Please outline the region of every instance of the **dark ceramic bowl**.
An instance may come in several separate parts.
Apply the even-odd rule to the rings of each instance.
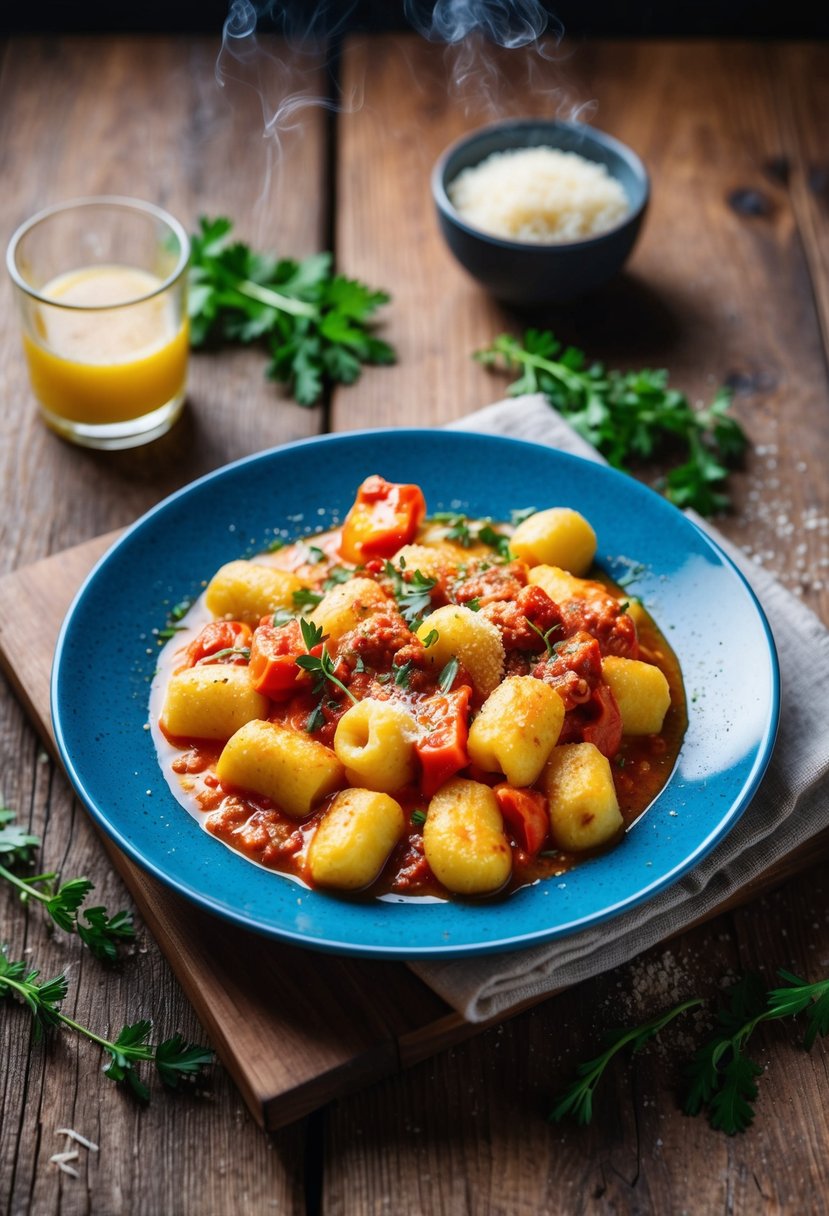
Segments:
[[[588,125],[557,120],[524,119],[504,121],[469,133],[447,149],[438,160],[432,173],[432,189],[441,231],[452,253],[463,267],[498,299],[516,305],[559,304],[585,294],[607,282],[624,264],[637,239],[649,199],[649,177],[641,160],[632,150],[614,138]],[[447,188],[462,170],[477,165],[493,153],[512,149],[545,146],[576,153],[602,165],[621,184],[631,204],[628,215],[614,228],[583,240],[543,243],[511,240],[476,229],[461,219],[448,197]]]

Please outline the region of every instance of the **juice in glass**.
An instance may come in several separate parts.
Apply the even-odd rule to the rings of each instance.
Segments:
[[[168,430],[184,403],[189,345],[186,306],[187,237],[175,221],[150,205],[123,199],[84,200],[42,213],[17,233],[9,249],[9,268],[18,291],[23,318],[23,341],[32,387],[46,423],[67,438],[87,446],[115,448],[145,443]],[[87,251],[95,257],[82,261]]]

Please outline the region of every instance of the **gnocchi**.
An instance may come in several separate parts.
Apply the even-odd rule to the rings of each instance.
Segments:
[[[288,609],[292,607],[294,594],[302,590],[303,585],[299,578],[289,572],[249,561],[239,560],[225,564],[210,580],[205,595],[205,605],[214,617],[238,620],[249,625],[257,624],[262,617],[281,608]]]
[[[177,796],[214,837],[266,867],[330,892],[484,898],[559,875],[584,854],[614,845],[660,790],[674,766],[686,720],[681,675],[675,657],[640,602],[632,603],[594,565],[597,540],[589,521],[567,506],[532,511],[515,527],[444,511],[429,518],[418,486],[392,484],[374,474],[363,483],[341,529],[304,538],[259,558],[229,562],[216,573],[163,652],[151,698],[151,723],[163,769]]]
[[[423,833],[423,844],[426,858],[434,874],[449,891],[466,895],[490,893],[499,890],[508,880],[512,865],[511,853],[495,794],[488,786],[472,780],[455,779],[446,783],[430,801]]]

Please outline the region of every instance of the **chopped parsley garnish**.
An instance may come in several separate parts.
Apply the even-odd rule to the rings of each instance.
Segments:
[[[288,610],[283,608],[279,608],[274,613],[272,619],[272,623],[275,628],[279,628],[295,620],[295,615]]]
[[[511,558],[509,537],[496,531],[490,524],[486,524],[479,529],[477,539],[495,550],[499,556],[507,560]]]
[[[409,660],[401,666],[392,665],[392,672],[396,686],[406,688],[409,686],[411,674],[415,667],[414,661]]]
[[[510,522],[516,527],[532,515],[537,513],[537,507],[529,507],[514,509],[510,512]]]
[[[387,561],[383,570],[393,583],[393,592],[402,616],[410,627],[416,626],[431,606],[431,593],[436,585],[436,580],[428,578],[416,569],[407,580],[392,563]]]
[[[175,605],[169,612],[169,617],[173,622],[177,622],[183,618],[189,610],[192,605],[192,600],[188,599],[184,599]]]
[[[423,640],[423,645],[426,650],[437,642],[439,638],[439,631],[433,628],[428,633]]]
[[[342,566],[333,566],[322,585],[324,591],[328,591],[341,584],[347,583],[354,574],[354,571]]]
[[[525,619],[530,627],[539,637],[543,643],[547,652],[548,657],[552,657],[555,652],[553,643],[550,640],[551,635],[562,627],[559,622],[554,623],[548,630],[544,632],[527,617]]]
[[[275,537],[267,544],[265,551],[269,553],[277,552],[286,546],[287,541],[279,537]]]
[[[468,517],[462,513],[444,512],[438,512],[431,516],[432,521],[441,524],[446,524],[448,529],[446,533],[445,539],[455,542],[461,546],[467,548],[473,543],[473,537],[469,527]]]
[[[323,550],[317,546],[311,545],[306,545],[307,558],[308,564],[318,564],[325,559],[325,554]]]
[[[323,643],[321,656],[315,656],[309,653],[297,657],[295,661],[297,666],[310,673],[313,679],[313,693],[320,696],[325,690],[326,682],[330,682],[342,690],[351,701],[356,704],[358,700],[335,674],[335,664],[326,646]],[[324,642],[325,636],[322,629],[306,619],[301,619],[300,624],[304,643],[308,652]]]
[[[155,636],[159,642],[168,641],[178,633],[184,631],[186,627],[173,625],[155,631]]]
[[[413,810],[410,817],[412,823],[421,826],[426,823],[427,815],[423,810]]]
[[[307,733],[313,733],[322,728],[326,721],[321,701],[314,708],[309,715],[305,727]]]
[[[308,607],[316,607],[321,601],[323,597],[322,592],[316,592],[306,588],[302,588],[293,592],[292,598],[295,606],[300,609]]]
[[[479,597],[474,597],[466,602],[465,606],[474,612],[478,612],[481,607],[481,602]]]
[[[457,658],[453,656],[442,669],[438,678],[438,685],[443,693],[447,694],[451,689],[459,669],[459,662]]]

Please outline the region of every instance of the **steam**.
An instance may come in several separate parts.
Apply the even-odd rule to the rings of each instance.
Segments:
[[[514,116],[525,111],[527,92],[533,97],[533,112],[572,118],[574,107],[561,82],[563,24],[538,0],[404,0],[405,15],[414,29],[429,42],[444,44],[444,68],[449,93],[468,118],[480,117],[487,119]]]
[[[319,94],[319,71],[327,62],[326,41],[335,37],[347,19],[351,6],[335,21],[326,2],[309,7],[302,3],[270,3],[256,6],[249,0],[232,0],[223,30],[222,46],[216,64],[216,82],[223,88],[232,79],[256,91],[260,99],[263,118],[263,137],[273,139],[277,153],[280,135],[300,125],[300,116],[304,110],[320,107],[331,110],[350,110],[359,107],[360,99],[355,97],[348,102],[334,95],[333,86],[330,95]],[[257,37],[258,25],[265,17],[272,21],[281,37],[279,55]]]
[[[527,95],[533,98],[532,112],[581,121],[591,116],[596,103],[575,101],[564,84],[563,26],[539,0],[402,0],[404,15],[413,29],[429,42],[443,47],[444,76],[450,97],[467,118],[489,120],[525,112]],[[261,108],[263,138],[266,143],[266,173],[260,203],[267,198],[286,134],[301,129],[304,112],[316,108],[349,113],[363,106],[362,87],[356,86],[351,96],[343,96],[331,69],[331,54],[357,5],[355,0],[231,0],[216,66],[216,79],[221,88],[233,83],[254,92]],[[265,23],[279,37],[260,36],[259,31]],[[327,91],[321,92],[321,79],[327,80]]]
[[[511,50],[538,43],[552,23],[548,13],[537,0],[430,0],[404,0],[404,7],[408,20],[419,33],[430,40],[454,45],[474,35],[482,36],[495,45]],[[556,23],[559,38],[564,30]]]

